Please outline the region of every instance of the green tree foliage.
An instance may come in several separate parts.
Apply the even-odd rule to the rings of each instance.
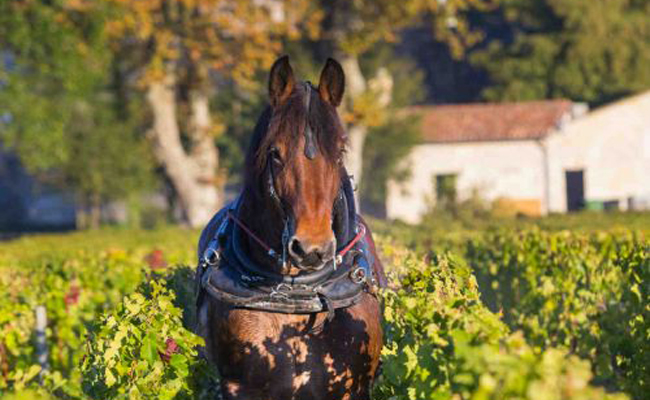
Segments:
[[[426,19],[436,37],[449,44],[455,54],[459,55],[481,38],[481,31],[472,28],[467,18],[468,11],[487,10],[491,7],[492,0],[452,0],[448,1],[432,0],[407,0],[403,1],[385,0],[361,0],[359,1],[324,1],[321,5],[324,14],[323,27],[324,39],[334,41],[338,51],[348,54],[359,55],[371,50],[375,44],[383,42],[394,42],[398,40],[399,29]]]
[[[511,44],[495,40],[484,50],[477,52],[473,58],[474,64],[486,68],[493,84],[482,93],[486,99],[496,101],[515,101],[545,98],[568,98],[597,105],[614,99],[650,88],[650,2],[640,0],[500,0],[501,12],[508,22],[515,36]]]
[[[10,121],[3,126],[3,142],[14,146],[20,151],[23,161],[30,167],[46,169],[59,164],[71,156],[64,144],[65,127],[71,120],[75,102],[81,99],[93,89],[102,73],[108,58],[103,49],[92,45],[101,43],[92,21],[85,20],[84,26],[74,25],[60,10],[61,2],[57,1],[50,5],[33,1],[0,2],[0,44],[5,63],[0,64],[2,87],[0,93],[3,111]]]
[[[405,165],[401,162],[410,152],[414,145],[418,144],[420,140],[419,119],[412,117],[404,117],[393,114],[387,118],[384,124],[370,130],[364,150],[364,179],[361,183],[360,189],[363,202],[371,205],[370,210],[384,207],[387,193],[387,185],[390,180],[400,181],[407,178],[410,173],[410,165]]]
[[[79,202],[94,209],[92,224],[98,224],[98,207],[104,201],[123,197],[150,186],[152,165],[137,126],[137,115],[127,112],[128,104],[118,104],[119,97],[112,87],[121,76],[115,74],[113,69],[118,62],[108,50],[101,14],[86,15],[66,1],[42,2],[30,1],[0,3],[0,49],[6,60],[0,67],[0,100],[5,118],[0,128],[2,144],[16,151],[28,170],[77,194]]]
[[[138,126],[117,118],[111,104],[100,104],[91,111],[79,113],[78,118],[74,118],[67,128],[65,144],[71,151],[72,155],[62,167],[63,179],[66,186],[78,193],[81,204],[95,213],[101,204],[109,200],[124,199],[154,187],[153,162],[150,152]],[[91,214],[88,224],[96,226],[98,216]]]
[[[380,68],[386,68],[394,81],[390,105],[377,119],[378,126],[370,127],[364,148],[363,161],[363,174],[364,178],[359,184],[363,206],[368,208],[364,210],[382,213],[386,201],[387,187],[389,180],[401,180],[407,178],[410,172],[410,166],[401,162],[408,155],[413,147],[420,142],[420,133],[419,118],[404,114],[402,109],[420,101],[424,97],[423,84],[423,75],[409,59],[395,57],[395,50],[392,45],[384,44],[378,46],[367,54],[361,65],[364,74],[371,76],[376,74]]]

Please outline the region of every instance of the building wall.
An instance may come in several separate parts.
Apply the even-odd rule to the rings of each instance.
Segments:
[[[401,183],[389,182],[386,208],[388,218],[399,219],[412,223],[417,223],[435,200],[435,176],[442,174],[457,174],[457,187],[459,200],[470,197],[474,191],[487,200],[507,199],[512,203],[520,202],[530,209],[530,204],[543,204],[544,188],[540,183],[544,181],[543,153],[538,143],[533,141],[512,141],[506,142],[457,143],[453,144],[423,144],[415,147],[405,162],[411,165],[411,178]]]
[[[638,208],[648,208],[650,204],[650,91],[596,110],[565,125],[562,130],[548,137],[545,143],[548,147],[550,191],[549,208],[550,212],[565,212],[567,207],[565,170],[584,170],[585,194],[586,201],[602,201],[619,200],[620,208],[625,210],[631,197]]]

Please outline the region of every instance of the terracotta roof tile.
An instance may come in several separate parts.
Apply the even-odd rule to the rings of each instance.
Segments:
[[[516,103],[490,103],[428,106],[416,106],[409,109],[409,113],[414,111],[422,115],[421,126],[423,141],[431,143],[445,143],[479,141],[524,140],[538,139],[545,136],[562,122],[564,118],[571,115],[573,103],[567,100],[550,100]]]

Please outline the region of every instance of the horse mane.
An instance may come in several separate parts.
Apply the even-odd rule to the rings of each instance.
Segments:
[[[298,143],[300,136],[305,132],[306,123],[310,124],[320,155],[325,157],[328,163],[333,164],[339,163],[344,152],[347,141],[347,137],[339,119],[335,108],[321,99],[316,88],[312,88],[309,115],[307,115],[304,104],[305,89],[303,85],[297,85],[285,103],[277,108],[274,113],[270,106],[266,107],[256,124],[246,155],[245,164],[244,187],[247,192],[258,198],[265,170],[267,166],[269,149],[279,140],[284,139]],[[295,162],[304,150],[302,146],[287,146],[288,152],[285,156],[284,163],[288,166]],[[283,135],[291,135],[287,138],[282,138]]]

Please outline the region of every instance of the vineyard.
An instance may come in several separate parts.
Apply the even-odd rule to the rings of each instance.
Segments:
[[[390,277],[390,287],[382,293],[385,309],[383,375],[374,392],[375,399],[515,399],[548,400],[646,399],[650,389],[650,247],[647,231],[605,228],[565,231],[556,220],[546,227],[526,226],[433,232],[425,227],[387,227],[378,222],[378,243]],[[193,399],[217,397],[218,374],[199,356],[200,339],[191,332],[194,321],[193,269],[198,232],[170,228],[150,231],[108,229],[87,233],[27,237],[0,245],[0,397],[4,399],[116,399],[120,398]],[[38,332],[35,310],[41,305],[46,310],[47,322],[45,332]]]

